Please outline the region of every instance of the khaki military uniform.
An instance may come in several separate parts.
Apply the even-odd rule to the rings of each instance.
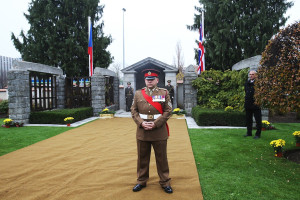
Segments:
[[[160,114],[159,111],[150,104],[147,101],[142,94],[141,90],[136,91],[131,109],[131,113],[133,119],[137,125],[137,129],[136,134],[138,154],[137,173],[137,183],[142,185],[146,185],[146,183],[149,178],[149,168],[151,149],[152,145],[155,153],[157,169],[160,179],[160,185],[163,187],[170,186],[169,170],[167,156],[167,145],[168,133],[166,125],[167,120],[170,118],[172,110],[172,106],[170,98],[166,89],[156,87],[150,91],[146,87],[145,90],[146,94],[150,96],[165,96],[165,101],[160,103],[162,106],[163,114],[156,119],[150,119],[155,115]],[[152,130],[146,130],[141,126],[144,121],[153,121],[156,127]],[[139,114],[148,115],[147,119],[143,119]]]

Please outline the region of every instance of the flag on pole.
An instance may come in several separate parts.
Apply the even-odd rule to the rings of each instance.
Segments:
[[[92,28],[91,19],[92,18],[88,17],[88,46],[89,62],[89,76],[91,77],[93,74],[93,49],[92,34]]]
[[[198,51],[199,60],[198,58],[199,62],[197,72],[198,76],[199,75],[204,71],[205,71],[205,59],[204,54],[205,52],[203,44],[204,38],[204,14],[202,11],[202,22],[200,24],[199,32],[200,36],[199,41],[199,53]]]

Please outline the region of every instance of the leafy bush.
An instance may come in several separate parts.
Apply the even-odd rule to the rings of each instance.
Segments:
[[[248,75],[248,69],[244,69],[240,71],[230,71],[228,70],[224,72],[217,70],[212,69],[203,72],[200,77],[193,81],[192,85],[197,89],[198,105],[205,108],[219,109],[223,109],[228,106],[232,107],[236,110],[242,111],[244,108],[244,95],[245,97],[244,89],[244,85],[247,79]]]
[[[276,36],[271,39],[262,55],[262,58],[260,64],[261,66],[258,70],[258,78],[255,85],[255,92],[254,96],[258,105],[284,113],[293,111],[300,112],[299,94],[300,88],[300,53],[299,49],[300,39],[300,22],[298,21],[280,31]]]
[[[2,100],[4,101],[0,101],[0,113],[3,114],[7,114],[8,112],[8,100]]]
[[[86,108],[66,109],[54,110],[38,112],[32,112],[30,115],[30,120],[29,118],[30,123],[35,124],[65,124],[64,119],[67,117],[72,117],[74,118],[73,122],[76,122],[87,118],[93,116],[93,109],[90,107],[84,107]]]
[[[200,106],[197,106],[192,109],[192,116],[195,120],[197,124],[197,125],[202,126],[242,126],[242,127],[246,125],[245,114],[244,112],[235,111],[227,112],[223,110],[218,109],[214,110],[214,109],[201,108]]]

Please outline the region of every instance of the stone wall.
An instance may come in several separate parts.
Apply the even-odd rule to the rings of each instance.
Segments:
[[[30,95],[29,90],[30,92],[29,83],[29,71],[11,70],[8,73],[7,77],[8,83],[8,93],[9,99],[8,97],[9,107],[9,118],[15,121],[22,123],[28,123],[29,121],[30,109]]]
[[[107,69],[96,67],[94,71],[94,74],[91,79],[92,93],[92,104],[94,115],[94,116],[98,116],[100,111],[101,111],[106,107],[105,102],[105,77],[108,76],[113,76],[114,78],[113,89],[114,87],[114,105],[107,107],[111,110],[118,110],[119,108],[119,80],[115,73],[112,71]]]
[[[105,82],[105,77],[99,74],[94,74],[91,78],[91,82],[92,104],[94,116],[97,116],[102,109],[105,108],[105,86],[104,88]]]
[[[8,91],[9,113],[9,118],[15,121],[22,123],[29,123],[29,118],[31,110],[30,105],[30,98],[29,77],[29,71],[41,72],[46,73],[52,74],[56,76],[57,91],[58,103],[58,108],[64,108],[64,84],[65,84],[62,70],[58,68],[40,64],[14,60],[11,68],[8,72],[7,78],[8,82]]]
[[[193,66],[190,66],[185,70],[184,75],[183,91],[184,97],[184,110],[186,110],[187,114],[187,115],[191,115],[192,108],[196,106],[197,106],[197,91],[192,85],[192,81],[196,79],[197,77],[197,75]]]

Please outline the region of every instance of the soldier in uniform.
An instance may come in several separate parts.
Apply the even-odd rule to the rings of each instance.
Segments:
[[[169,93],[169,95],[173,106],[174,92],[174,88],[171,84],[171,80],[169,80],[167,81],[168,85],[165,86]]]
[[[126,106],[126,112],[129,112],[130,110],[131,104],[132,106],[133,96],[133,87],[132,89],[131,84],[129,81],[127,84],[127,88],[125,90]]]
[[[142,71],[144,75],[146,87],[140,90],[136,91],[131,109],[132,118],[137,125],[137,129],[136,134],[138,155],[137,168],[137,182],[132,191],[137,192],[144,188],[149,178],[149,167],[151,150],[151,146],[153,147],[155,154],[158,175],[160,179],[159,183],[166,193],[172,193],[173,191],[170,185],[169,170],[167,155],[167,140],[169,135],[169,131],[167,121],[170,118],[172,110],[172,105],[167,89],[157,87],[158,81],[159,71],[152,69],[147,69]]]

